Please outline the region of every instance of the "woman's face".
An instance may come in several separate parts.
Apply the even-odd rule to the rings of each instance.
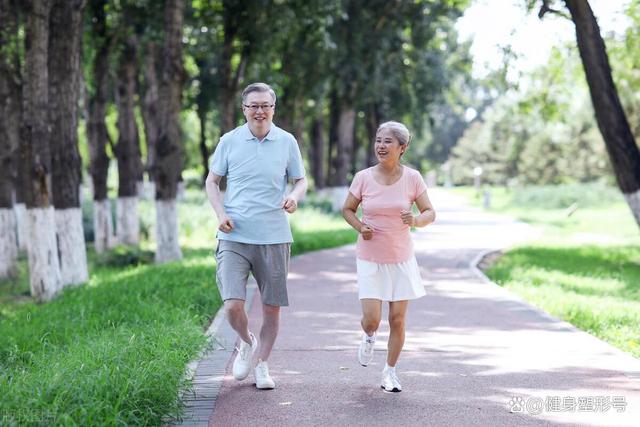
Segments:
[[[401,145],[390,129],[383,129],[377,133],[374,148],[376,157],[380,163],[398,163],[401,155],[405,151],[406,147]]]

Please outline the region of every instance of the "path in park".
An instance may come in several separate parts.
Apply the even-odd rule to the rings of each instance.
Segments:
[[[212,326],[220,348],[209,353],[195,372],[196,393],[188,396],[185,425],[238,426],[277,425],[285,426],[332,425],[464,426],[563,425],[640,425],[640,361],[587,334],[540,311],[482,277],[470,266],[481,253],[521,242],[535,234],[531,228],[506,217],[491,215],[466,207],[447,193],[435,190],[430,194],[438,214],[437,223],[414,234],[415,248],[428,296],[410,304],[405,347],[397,368],[404,390],[391,395],[380,390],[380,373],[384,364],[388,324],[381,324],[374,363],[362,368],[356,361],[360,313],[355,277],[354,245],[307,254],[292,259],[289,279],[290,307],[283,310],[280,336],[269,362],[277,387],[274,391],[258,391],[251,378],[238,383],[229,375],[235,336],[221,315]],[[257,295],[250,309],[250,329],[258,333],[261,313]]]

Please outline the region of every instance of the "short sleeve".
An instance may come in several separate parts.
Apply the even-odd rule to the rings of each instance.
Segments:
[[[305,171],[300,150],[295,138],[291,137],[289,144],[289,155],[286,172],[288,177],[291,179],[302,179],[305,175]]]
[[[350,193],[359,200],[362,200],[362,190],[363,184],[362,173],[358,172],[354,177],[350,187],[349,190]]]
[[[420,196],[427,190],[426,184],[425,184],[424,180],[418,171],[414,171],[412,174],[412,182],[413,196],[412,198],[414,201]]]
[[[219,176],[226,176],[228,169],[228,150],[226,140],[222,137],[216,148],[209,164],[209,170],[213,173]]]

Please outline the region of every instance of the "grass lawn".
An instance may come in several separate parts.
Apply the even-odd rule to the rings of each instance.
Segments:
[[[530,302],[588,332],[640,358],[640,232],[628,207],[617,190],[595,185],[575,185],[573,186],[526,188],[518,190],[491,189],[492,201],[491,211],[509,214],[543,229],[541,239],[509,251],[485,272],[491,279],[515,292]],[[480,200],[471,187],[453,190],[473,203],[480,206]],[[570,216],[568,207],[577,202],[577,209]]]
[[[189,191],[179,207],[181,241],[184,257],[182,261],[159,266],[152,265],[153,238],[154,208],[151,202],[141,201],[142,230],[152,238],[143,242],[141,250],[117,249],[105,256],[98,257],[90,250],[90,281],[83,286],[67,290],[55,300],[46,304],[35,304],[30,300],[26,260],[20,262],[21,275],[17,280],[0,282],[0,425],[158,425],[177,416],[181,412],[177,398],[180,389],[188,385],[182,380],[186,364],[207,346],[204,330],[221,304],[215,281],[215,261],[212,255],[216,225],[212,211],[202,192]],[[355,242],[355,234],[341,218],[325,214],[311,208],[303,208],[290,217],[294,233],[293,254]]]

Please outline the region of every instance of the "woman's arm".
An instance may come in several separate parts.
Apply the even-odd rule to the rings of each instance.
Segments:
[[[369,240],[372,238],[373,230],[369,227],[361,222],[357,217],[356,212],[360,202],[355,196],[349,192],[342,209],[342,214],[345,219],[357,232],[361,234],[365,240]]]
[[[411,211],[403,211],[401,215],[402,217],[403,223],[413,227],[423,227],[432,223],[435,221],[436,215],[435,211],[428,197],[426,189],[416,200],[415,202],[421,214],[414,216]]]

